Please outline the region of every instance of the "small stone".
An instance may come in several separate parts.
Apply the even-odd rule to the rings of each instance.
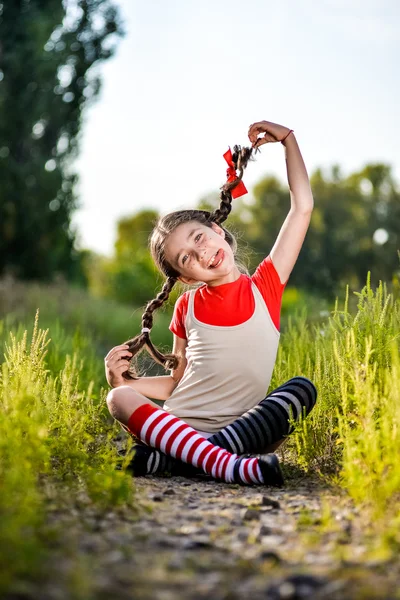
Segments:
[[[266,536],[262,536],[260,540],[260,544],[261,543],[269,548],[273,548],[277,547],[281,545],[285,542],[285,538],[281,536],[277,535],[268,535]]]
[[[177,529],[176,532],[177,533],[181,535],[191,535],[199,532],[199,527],[195,525],[190,525],[186,524]]]
[[[168,567],[172,570],[180,571],[184,568],[185,564],[185,560],[183,556],[181,555],[177,555],[170,559],[168,563]]]
[[[164,499],[161,494],[157,494],[153,496],[152,499],[155,502],[162,502]]]
[[[261,519],[260,518],[260,513],[257,509],[251,508],[247,508],[242,511],[241,516],[244,521],[257,520]]]
[[[284,582],[278,587],[279,595],[280,599],[285,600],[291,599],[295,598],[296,591],[295,587],[292,583],[288,582]]]
[[[272,528],[270,526],[263,524],[262,524],[259,529],[258,534],[260,536],[267,536],[272,534],[273,532]]]
[[[185,515],[185,517],[189,522],[192,521],[202,521],[203,519],[202,515],[194,513],[189,513]],[[191,506],[187,508],[199,508],[195,505],[191,505]]]
[[[316,592],[326,585],[327,581],[321,578],[309,575],[295,574],[271,586],[267,591],[270,597],[282,600],[307,600],[314,597]]]
[[[108,564],[118,563],[122,561],[124,558],[124,556],[122,552],[118,550],[113,550],[105,555],[105,562]]]
[[[169,537],[165,537],[161,538],[155,539],[154,546],[161,548],[175,548],[179,545],[179,541],[175,538]]]
[[[234,529],[241,526],[243,523],[243,518],[236,518],[232,519],[231,517],[229,525],[230,523],[230,527]],[[244,513],[246,511],[242,511],[244,515]]]
[[[261,505],[270,507],[274,509],[280,509],[280,503],[276,500],[270,498],[266,496],[263,496],[262,498]]]
[[[248,528],[243,528],[236,532],[236,538],[241,541],[247,541],[249,537],[249,533]]]
[[[80,541],[80,546],[83,552],[87,552],[91,553],[96,551],[97,550],[98,550],[99,545],[96,539],[94,539],[90,537],[83,537]]]
[[[166,488],[168,489],[164,490],[163,494],[166,495],[176,495],[176,493],[174,489],[172,488]]]
[[[186,550],[193,550],[207,548],[212,548],[213,546],[210,542],[210,541],[204,538],[194,538],[185,541],[182,547]]]
[[[207,536],[207,540],[208,538],[209,540],[210,532],[209,528],[205,527],[200,527],[197,531],[197,535],[202,536]]]
[[[270,562],[277,565],[281,563],[282,561],[281,557],[275,552],[274,551],[264,550],[266,551],[262,551],[259,557],[261,560]]]
[[[186,501],[188,503],[197,503],[198,501],[198,496],[187,496]]]

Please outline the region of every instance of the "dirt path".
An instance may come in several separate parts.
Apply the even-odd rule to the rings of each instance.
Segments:
[[[57,559],[57,547],[54,556],[58,579],[42,587],[38,596],[33,587],[30,595],[12,597],[21,599],[60,600],[78,598],[84,600],[197,600],[201,599],[228,600],[328,599],[337,600],[349,599],[396,598],[396,579],[399,575],[399,565],[378,562],[361,565],[358,560],[363,551],[356,515],[342,499],[308,479],[292,480],[283,490],[222,484],[204,477],[195,479],[146,477],[136,479],[137,501],[141,508],[136,515],[125,509],[105,514],[90,505],[67,511],[54,510],[51,519],[65,527],[64,547],[79,545],[71,562]],[[324,507],[329,502],[335,516],[333,529],[324,527]],[[73,570],[74,586],[67,591],[63,581],[71,580]],[[85,592],[83,581],[89,572],[91,584]]]

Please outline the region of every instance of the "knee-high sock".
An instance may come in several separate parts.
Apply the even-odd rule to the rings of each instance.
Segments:
[[[237,454],[254,453],[263,452],[266,447],[280,440],[291,433],[290,419],[298,421],[308,415],[316,403],[317,391],[313,383],[307,378],[299,376],[291,379],[272,391],[255,407],[245,413],[230,425],[208,438],[208,441],[215,445]],[[133,461],[136,474],[171,473],[189,475],[191,471],[186,467],[180,472],[180,462],[158,450],[143,445],[137,453]],[[194,468],[193,474],[197,473]]]
[[[264,480],[259,464],[259,459],[255,458],[244,459],[212,444],[184,422],[170,414],[149,404],[145,404],[136,409],[128,420],[128,429],[146,443],[173,457],[200,468],[207,474],[226,482],[238,482],[246,484],[263,484]]]
[[[263,452],[266,447],[280,440],[291,433],[293,429],[290,424],[291,419],[297,422],[308,415],[316,403],[317,391],[313,383],[306,378],[300,376],[291,379],[273,391],[256,406],[245,413],[231,424],[207,439],[212,443],[231,452],[239,454]]]

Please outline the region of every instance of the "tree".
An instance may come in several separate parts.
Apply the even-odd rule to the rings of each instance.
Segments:
[[[377,284],[380,279],[390,281],[398,268],[397,250],[400,244],[400,218],[399,203],[400,197],[388,165],[378,164],[371,164],[347,177],[324,177],[320,169],[311,176],[311,185],[315,200],[315,207],[309,231],[292,280],[299,286],[303,280],[304,286],[314,290],[337,293],[338,289],[348,283],[353,287],[358,287],[364,284],[368,271],[371,271],[373,284]],[[378,230],[387,233],[387,239],[375,236]]]
[[[76,176],[71,169],[71,163],[78,150],[78,138],[83,108],[95,99],[100,87],[100,79],[93,66],[113,55],[117,37],[122,33],[117,10],[111,0],[13,0],[4,3],[0,2],[0,273],[9,272],[23,279],[51,279],[54,274],[62,272],[69,280],[83,280],[79,254],[74,248],[75,232],[71,230],[71,215],[77,207],[77,200],[74,190]]]
[[[333,297],[346,283],[357,289],[364,284],[368,271],[372,271],[372,281],[376,284],[379,279],[390,281],[399,268],[398,251],[400,244],[400,196],[388,165],[371,164],[345,178],[337,165],[332,168],[330,175],[324,175],[321,169],[317,169],[310,177],[315,204],[309,229],[298,259],[290,278],[290,285],[319,295]],[[148,248],[148,239],[158,216],[154,210],[142,210],[119,221],[115,253],[111,259],[91,256],[87,264],[90,287],[96,294],[116,299],[133,306],[142,306],[160,290],[163,279],[154,266]],[[290,208],[290,197],[288,186],[272,176],[266,176],[253,188],[253,195],[233,201],[232,211],[224,225],[237,237],[239,249],[238,257],[241,263],[247,263],[250,273],[269,254]],[[219,194],[215,191],[199,201],[198,208],[211,211],[219,205]],[[182,288],[177,286],[171,295],[169,305],[173,303]],[[377,230],[383,232],[383,237],[376,236]]]
[[[109,259],[98,257],[89,263],[88,276],[91,290],[98,295],[112,298],[132,306],[141,306],[153,298],[161,289],[163,278],[154,264],[149,251],[149,237],[159,214],[155,210],[146,209],[138,212],[132,216],[120,219],[117,224],[117,237],[114,256]]]

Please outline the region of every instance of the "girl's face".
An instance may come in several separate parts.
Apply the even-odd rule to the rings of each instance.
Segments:
[[[203,282],[211,286],[219,285],[235,281],[240,277],[240,273],[235,264],[232,249],[225,240],[225,233],[221,227],[214,223],[209,227],[196,221],[180,224],[168,237],[165,243],[165,255],[169,263],[182,275],[178,278],[184,283],[188,284]]]

